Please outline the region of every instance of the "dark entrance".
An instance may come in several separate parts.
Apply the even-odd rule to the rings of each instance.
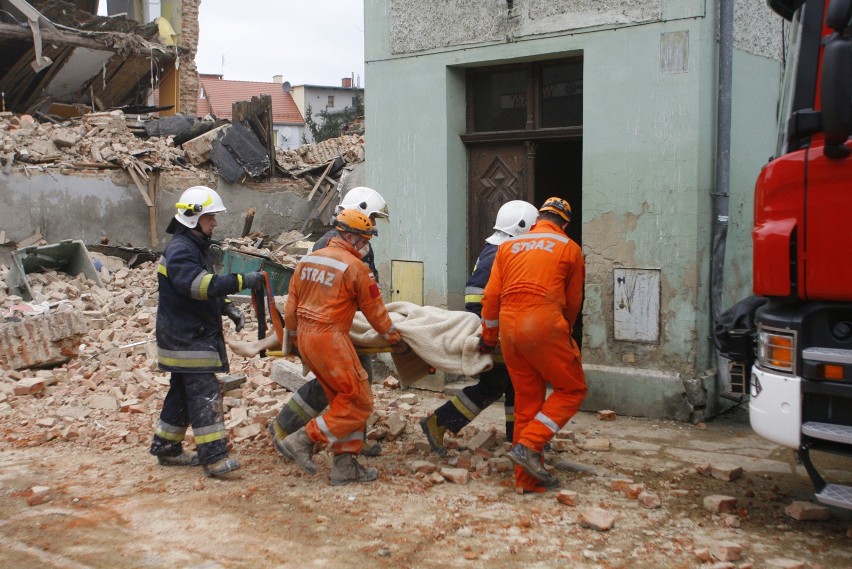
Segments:
[[[568,236],[582,246],[582,57],[573,57],[558,60],[476,69],[468,72],[468,104],[467,133],[461,137],[468,147],[468,271],[472,271],[476,259],[486,237],[490,236],[498,208],[508,200],[522,199],[539,206],[550,196],[565,198],[572,206],[572,223],[569,227]],[[582,337],[582,317],[575,326],[574,335],[579,344]]]

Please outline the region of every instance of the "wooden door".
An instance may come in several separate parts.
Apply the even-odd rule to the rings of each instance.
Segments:
[[[497,212],[505,202],[518,199],[532,202],[534,148],[530,143],[514,142],[506,144],[496,144],[474,145],[469,148],[469,171],[468,272],[471,272],[487,237],[493,233],[493,227]]]

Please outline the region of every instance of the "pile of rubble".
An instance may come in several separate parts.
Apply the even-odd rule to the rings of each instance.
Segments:
[[[169,139],[154,137],[143,139],[136,137],[126,124],[139,119],[127,117],[120,111],[107,112],[87,114],[80,118],[59,123],[40,123],[28,115],[13,115],[9,113],[0,113],[0,153],[5,174],[15,170],[44,170],[50,168],[69,170],[128,168],[135,162],[142,163],[144,169],[171,170],[193,168],[185,163],[183,150],[174,146]]]
[[[5,318],[0,327],[4,350],[0,357],[0,367],[7,370],[0,384],[0,424],[5,440],[13,445],[34,446],[57,440],[104,448],[119,444],[147,445],[169,383],[168,374],[157,370],[154,333],[157,307],[156,265],[150,261],[130,269],[118,258],[93,254],[104,288],[100,288],[92,280],[53,271],[28,274],[34,300],[28,303],[0,288],[0,314]],[[226,425],[234,443],[268,445],[266,426],[304,380],[298,360],[248,359],[231,354],[231,376],[222,376]],[[470,425],[458,437],[446,436],[452,456],[443,468],[427,461],[410,460],[405,464],[411,475],[429,485],[452,481],[460,484],[493,471],[506,472],[512,468],[495,429],[481,430]],[[417,394],[399,392],[399,381],[389,373],[381,385],[374,385],[377,405],[369,423],[368,438],[397,443],[403,455],[429,450],[425,441],[404,440],[403,434],[414,432],[423,412],[417,409]],[[66,363],[41,370],[17,355],[51,339],[30,337],[33,322],[73,317],[77,327],[70,331],[73,343],[62,348]],[[225,319],[226,335],[248,341],[257,336],[257,323],[250,315],[245,329],[237,334]],[[7,269],[0,264],[0,280],[5,279]],[[250,304],[243,304],[245,310],[251,312]]]
[[[63,121],[39,122],[29,115],[18,115],[7,112],[0,113],[0,166],[3,172],[57,169],[63,170],[124,169],[135,167],[136,172],[185,170],[195,172],[206,164],[210,165],[210,151],[214,141],[228,125],[207,121],[197,121],[183,117],[188,126],[197,126],[198,136],[187,140],[166,134],[156,124],[159,120],[146,115],[127,115],[119,109],[105,112],[94,112]],[[345,135],[338,138],[287,150],[276,147],[275,158],[278,169],[288,175],[299,176],[304,172],[340,157],[347,163],[364,162],[364,135]]]

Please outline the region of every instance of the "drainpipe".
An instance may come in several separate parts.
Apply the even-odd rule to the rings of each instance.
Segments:
[[[732,69],[734,0],[719,0],[719,79],[717,109],[717,133],[715,189],[712,195],[713,223],[710,268],[711,339],[718,318],[723,311],[722,300],[724,284],[724,273],[725,253],[729,214],[729,196],[731,117]],[[725,362],[717,357],[717,365]],[[722,378],[721,368],[717,368]]]

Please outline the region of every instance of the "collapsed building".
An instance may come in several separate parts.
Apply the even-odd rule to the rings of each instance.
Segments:
[[[190,185],[209,185],[221,191],[229,212],[220,221],[220,236],[241,236],[250,230],[274,237],[295,229],[305,234],[324,229],[340,189],[362,180],[363,131],[308,147],[285,150],[275,147],[268,96],[234,103],[231,117],[197,119],[198,77],[194,62],[198,36],[198,1],[175,2],[161,8],[159,18],[145,2],[139,20],[154,20],[144,26],[134,19],[135,3],[108,2],[110,17],[96,16],[97,1],[0,0],[0,48],[4,55],[0,64],[0,247],[5,249],[69,239],[161,250],[167,239],[162,230],[172,215],[177,196]]]

